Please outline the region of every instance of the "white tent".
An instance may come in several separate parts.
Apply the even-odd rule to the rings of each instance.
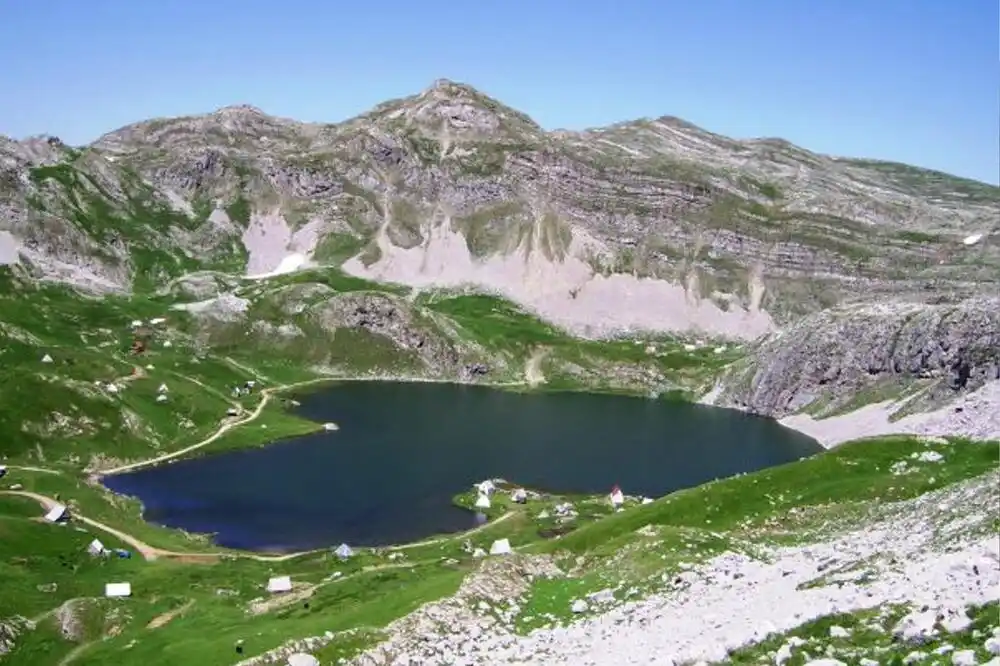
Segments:
[[[487,509],[491,507],[491,503],[490,499],[486,495],[480,494],[477,498],[475,503],[475,507],[481,509]]]
[[[504,538],[493,542],[490,549],[490,555],[500,555],[509,554],[512,552],[509,540],[510,539]]]
[[[158,393],[163,394],[168,392],[169,391],[168,386],[164,383],[160,385],[158,389]]]
[[[296,653],[289,656],[287,662],[287,666],[320,666],[320,662],[314,656],[304,653]]]
[[[335,554],[341,559],[345,560],[349,558],[354,554],[352,550],[347,544],[343,543],[335,550]]]
[[[267,591],[274,593],[291,591],[292,587],[290,576],[271,577],[267,584]]]
[[[109,583],[105,585],[105,596],[110,598],[119,597],[127,597],[131,596],[131,584],[126,582],[127,583]]]
[[[624,496],[622,492],[619,488],[615,488],[610,495],[610,501],[613,506],[617,508],[621,506],[624,502]]]
[[[485,480],[476,485],[477,489],[480,494],[488,496],[492,495],[495,490],[495,484],[490,480]]]
[[[93,556],[97,556],[105,554],[107,551],[103,544],[97,539],[93,539],[90,543],[87,548],[88,553]]]
[[[45,520],[54,523],[59,521],[66,517],[67,511],[67,506],[57,504],[48,511],[45,516]]]
[[[518,488],[512,493],[512,497],[513,501],[519,503],[523,503],[527,501],[527,492],[522,488]]]
[[[166,394],[159,394],[156,399],[156,402],[161,403],[167,402],[168,398]]]
[[[7,471],[7,467],[4,465],[0,465],[0,477],[2,477],[6,475]]]
[[[44,363],[53,363],[53,358],[48,354],[46,354],[42,357],[41,362]]]

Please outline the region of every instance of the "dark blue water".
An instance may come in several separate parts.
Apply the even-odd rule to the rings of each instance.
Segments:
[[[347,542],[359,546],[396,544],[473,527],[475,516],[451,505],[451,498],[484,478],[501,477],[526,486],[558,492],[606,493],[617,482],[627,494],[656,496],[718,478],[782,464],[820,451],[815,441],[766,419],[722,409],[628,397],[566,393],[526,395],[458,385],[358,382],[345,383],[299,398],[301,415],[321,422],[336,421],[341,430],[315,434],[263,448],[224,453],[106,478],[108,488],[142,499],[147,520],[193,532],[216,533],[218,544],[233,548],[282,551],[315,548]]]

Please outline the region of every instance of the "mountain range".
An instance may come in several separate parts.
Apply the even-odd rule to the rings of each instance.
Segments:
[[[70,147],[54,136],[0,140],[0,258],[17,276],[63,282],[94,293],[156,292],[186,275],[203,271],[260,276],[326,264],[352,275],[424,289],[476,289],[501,294],[566,330],[590,337],[626,331],[692,331],[721,337],[755,338],[823,308],[886,298],[938,304],[1000,293],[1000,188],[904,164],[818,155],[779,139],[734,140],[667,116],[582,131],[546,131],[529,117],[464,84],[441,80],[419,94],[389,101],[343,123],[308,123],[271,116],[252,106],[231,106],[203,115],[145,120],[108,133],[86,146]]]

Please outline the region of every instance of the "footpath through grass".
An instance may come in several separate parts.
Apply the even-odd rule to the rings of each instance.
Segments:
[[[452,594],[477,561],[470,550],[488,547],[496,538],[509,538],[516,551],[554,556],[571,576],[535,582],[517,621],[520,629],[570,620],[569,602],[606,587],[621,599],[657,591],[653,584],[685,562],[694,563],[726,549],[751,552],[756,544],[773,544],[790,535],[822,539],[818,524],[834,530],[828,519],[878,502],[910,498],[997,469],[999,453],[995,445],[959,440],[926,440],[910,437],[888,437],[849,443],[813,458],[679,492],[645,505],[633,500],[621,513],[612,513],[604,497],[532,496],[524,506],[513,502],[502,492],[495,500],[494,520],[512,511],[510,516],[473,534],[448,536],[400,549],[363,549],[345,563],[326,551],[278,562],[262,562],[243,557],[224,557],[212,563],[162,560],[153,562],[88,557],[83,549],[94,535],[111,547],[119,544],[89,529],[40,523],[38,506],[20,498],[0,498],[0,575],[17,582],[0,603],[0,616],[38,617],[69,601],[83,628],[79,636],[65,638],[56,629],[56,613],[42,618],[34,631],[24,631],[9,664],[51,664],[79,645],[74,664],[236,663],[235,642],[244,640],[244,656],[268,651],[292,639],[326,635],[316,653],[331,663],[377,641],[381,627],[426,602]],[[271,598],[262,589],[269,576],[291,574],[295,588],[290,595]],[[34,474],[28,480],[29,487],[69,493],[65,478]],[[131,581],[132,599],[101,600],[104,582]],[[556,506],[569,503],[575,509],[567,520],[556,519]],[[83,509],[99,512],[101,497],[80,502]]]

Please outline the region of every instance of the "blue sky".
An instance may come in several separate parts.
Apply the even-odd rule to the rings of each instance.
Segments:
[[[141,2],[118,0],[7,2],[0,13],[0,87],[0,133],[18,136],[49,132],[77,145],[135,120],[212,110],[232,103],[250,103],[274,114],[306,120],[340,121],[389,98],[415,93],[442,77],[467,82],[527,113],[548,128],[581,128],[646,116],[674,115],[734,137],[779,136],[819,152],[898,160],[995,183],[1000,182],[1000,17],[996,0],[746,0],[490,1],[462,3],[439,0],[356,2],[230,0]]]

